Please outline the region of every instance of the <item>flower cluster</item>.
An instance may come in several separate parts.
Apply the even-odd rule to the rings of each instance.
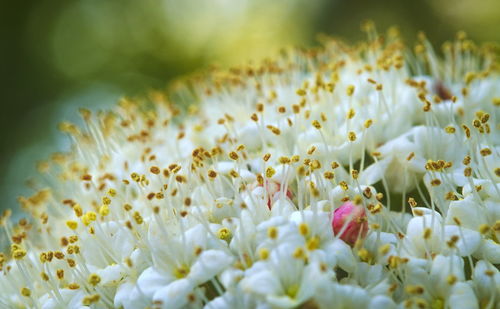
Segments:
[[[10,251],[0,255],[0,307],[7,308],[321,308],[500,308],[500,124],[500,76],[494,46],[477,47],[461,33],[455,41],[444,44],[441,57],[421,35],[413,53],[404,46],[393,29],[381,37],[367,24],[368,40],[354,47],[328,38],[318,49],[284,51],[280,57],[223,71],[216,70],[181,84],[167,94],[154,92],[145,100],[123,99],[113,111],[95,114],[82,109],[83,126],[61,123],[61,129],[73,139],[72,151],[57,154],[39,166],[42,177],[32,184],[37,193],[19,201],[30,217],[14,224],[6,212],[0,220],[11,242]]]

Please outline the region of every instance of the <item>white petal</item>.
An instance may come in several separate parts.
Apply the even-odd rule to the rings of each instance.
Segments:
[[[147,307],[150,303],[150,301],[137,291],[136,285],[131,282],[126,282],[119,286],[116,292],[114,299],[114,305],[117,309],[123,306],[124,309],[132,309],[136,308]]]
[[[170,283],[173,279],[173,277],[168,275],[164,272],[161,272],[153,267],[149,267],[143,271],[137,280],[137,285],[140,290],[146,297],[151,298],[156,291]]]
[[[389,156],[381,160],[376,163],[372,164],[364,170],[359,177],[359,183],[365,185],[371,185],[376,183],[381,180],[385,173],[389,165],[393,158]]]
[[[281,294],[283,293],[281,285],[279,278],[269,271],[265,270],[252,275],[245,278],[241,281],[241,285],[244,291],[247,292],[254,293],[262,295]]]
[[[487,222],[486,218],[476,202],[475,203],[474,198],[471,194],[462,200],[456,201],[451,202],[449,208],[446,218],[446,224],[455,224],[454,219],[459,218],[461,226],[477,231],[480,225]]]
[[[101,278],[101,284],[105,286],[109,286],[117,284],[126,276],[126,270],[122,265],[116,264],[115,265],[111,265],[106,267],[106,268],[99,270],[96,272]]]
[[[395,309],[396,305],[392,299],[384,295],[377,295],[371,299],[369,306],[370,309]]]
[[[352,253],[351,249],[346,243],[338,239],[335,241],[325,249],[327,255],[333,255],[332,259],[336,259],[339,266],[344,270],[348,272],[353,272],[355,268],[356,264],[356,260]]]
[[[474,309],[479,308],[477,299],[472,289],[468,284],[461,282],[454,284],[451,292],[451,296],[449,298],[449,302],[450,308],[455,308],[462,309],[460,308],[469,309]]]
[[[153,302],[157,303],[161,303],[161,308],[170,309],[183,308],[187,304],[188,300],[188,294],[191,293],[194,287],[191,281],[187,279],[181,279],[175,281],[164,287],[160,289],[156,292],[153,297]]]
[[[218,250],[206,250],[201,253],[198,259],[195,263],[190,269],[189,278],[198,284],[203,283],[212,278],[230,265],[233,261],[233,257],[222,251]]]
[[[467,256],[473,254],[479,247],[481,243],[481,236],[479,232],[475,231],[465,228],[461,228],[455,225],[445,225],[445,240],[448,241],[451,237],[456,235],[460,237],[457,243],[456,242],[456,247],[460,256]]]
[[[268,295],[266,298],[267,302],[275,308],[284,308],[282,309],[289,308],[294,308],[296,307],[301,303],[295,299],[288,296],[282,296]]]
[[[500,264],[500,245],[494,242],[493,240],[489,239],[484,239],[482,242],[481,246],[476,253],[475,256],[482,258],[489,262],[493,264]]]

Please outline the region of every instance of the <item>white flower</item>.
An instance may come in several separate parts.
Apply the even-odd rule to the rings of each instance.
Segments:
[[[370,29],[370,41],[353,48],[335,40],[314,51],[290,51],[259,64],[212,72],[206,77],[183,83],[167,94],[153,92],[145,103],[124,98],[114,110],[95,114],[82,109],[83,128],[65,122],[59,127],[73,139],[73,149],[38,165],[44,176],[33,182],[33,188],[45,188],[19,200],[30,217],[14,224],[7,211],[0,221],[11,246],[9,252],[0,254],[0,307],[67,308],[293,308],[301,306],[325,308],[493,308],[499,300],[500,226],[500,137],[498,126],[500,97],[499,76],[490,50],[475,48],[461,38],[446,46],[443,59],[437,57],[430,44],[421,37],[413,56],[392,32],[382,41]]]

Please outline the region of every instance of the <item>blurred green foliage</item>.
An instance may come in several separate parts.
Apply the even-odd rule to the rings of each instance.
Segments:
[[[40,0],[36,1],[4,1],[0,3],[1,37],[1,84],[0,143],[1,151],[0,162],[2,203],[0,208],[16,208],[16,195],[25,193],[23,180],[33,173],[36,160],[45,158],[50,152],[65,147],[55,130],[56,123],[64,119],[75,119],[77,107],[102,108],[110,105],[122,95],[138,95],[152,88],[163,88],[170,79],[201,69],[212,63],[228,65],[271,54],[280,47],[288,45],[309,46],[315,43],[315,34],[324,33],[352,41],[362,39],[363,35],[359,30],[359,23],[366,18],[373,19],[380,30],[398,24],[407,42],[412,42],[418,30],[424,30],[432,42],[439,43],[451,38],[459,30],[465,30],[472,39],[479,41],[500,41],[500,2],[496,0],[426,0],[418,1],[396,0],[382,1],[360,0],[345,1],[340,0],[117,0]]]

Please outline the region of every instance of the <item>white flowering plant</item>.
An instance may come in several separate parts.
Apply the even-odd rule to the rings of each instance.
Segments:
[[[421,34],[413,52],[405,46],[393,28],[382,37],[367,23],[368,40],[354,46],[326,38],[320,48],[305,50],[285,50],[279,57],[226,70],[216,70],[181,83],[167,93],[156,92],[141,100],[123,99],[113,110],[95,114],[82,109],[83,127],[63,122],[60,128],[73,139],[71,152],[54,154],[50,160],[40,163],[41,178],[33,184],[36,194],[18,200],[30,216],[15,223],[6,211],[0,221],[11,243],[9,252],[0,255],[0,307],[5,308],[422,308],[500,308],[500,135],[499,131],[500,77],[496,46],[477,46],[460,33],[455,41],[446,43],[438,54]]]

